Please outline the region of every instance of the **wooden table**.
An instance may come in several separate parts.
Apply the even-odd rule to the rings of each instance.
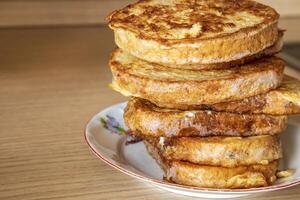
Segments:
[[[112,33],[105,27],[88,27],[74,28],[45,28],[23,29],[0,30],[0,199],[11,200],[20,200],[37,199],[41,200],[60,199],[80,200],[85,199],[154,199],[190,199],[167,192],[123,174],[105,164],[91,154],[84,140],[83,133],[86,124],[93,114],[108,106],[126,100],[121,95],[110,90],[106,85],[112,80],[107,64],[109,53],[114,47]],[[252,196],[244,199],[259,199],[263,200],[276,199],[295,200],[300,198],[300,185],[286,190],[264,194],[257,197]]]

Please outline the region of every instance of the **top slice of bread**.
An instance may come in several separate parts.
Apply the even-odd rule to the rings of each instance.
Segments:
[[[125,7],[112,13],[108,18],[110,27],[114,30],[116,43],[121,48],[140,58],[151,62],[180,65],[189,64],[208,64],[229,62],[253,55],[274,44],[278,37],[278,21],[279,15],[275,10],[265,5],[249,0],[176,0],[143,0]]]
[[[141,60],[131,55],[120,49],[113,51],[109,64],[113,75],[113,88],[122,93],[128,95],[137,96],[148,100],[156,104],[180,104],[189,105],[210,104],[240,100],[244,98],[264,93],[279,86],[283,77],[284,62],[280,58],[274,57],[270,57],[258,60],[242,66],[224,70],[197,71],[180,69],[174,69]]]

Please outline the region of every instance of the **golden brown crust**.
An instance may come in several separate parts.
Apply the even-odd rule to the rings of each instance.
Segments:
[[[278,88],[263,94],[247,98],[237,101],[228,102],[220,103],[209,105],[195,105],[171,104],[173,103],[167,104],[156,102],[158,106],[172,109],[191,110],[211,110],[224,112],[241,113],[267,114],[274,115],[283,115],[300,114],[300,81],[294,78],[285,75],[283,79],[282,84]]]
[[[267,164],[282,157],[282,150],[280,141],[278,136],[263,135],[265,136],[239,137],[223,137],[219,136],[211,137],[191,137],[169,138],[163,137],[157,138],[149,137],[145,139],[160,149],[161,155],[168,160],[187,161],[195,164],[228,167],[230,168],[244,165],[263,164]]]
[[[271,46],[255,54],[243,57],[243,58],[227,62],[223,62],[210,64],[190,64],[180,65],[172,64],[168,64],[160,63],[163,65],[167,66],[171,68],[183,69],[200,70],[206,70],[223,69],[227,69],[233,67],[239,66],[255,60],[274,55],[279,52],[281,51],[283,44],[283,31],[279,31],[279,39]]]
[[[151,62],[175,64],[190,64],[194,63],[208,64],[226,62],[239,59],[259,52],[275,43],[278,36],[278,31],[277,24],[279,16],[274,9],[253,1],[243,0],[238,2],[233,0],[225,1],[191,1],[183,0],[161,1],[154,0],[150,1],[141,1],[114,12],[109,17],[109,26],[114,30],[116,43],[120,48],[125,49],[135,56]]]
[[[131,93],[132,96],[138,96],[156,103],[171,104],[183,104],[187,105],[208,104],[238,100],[248,97],[264,93],[279,86],[281,82],[283,74],[284,64],[283,60],[276,57],[265,58],[242,66],[224,70],[196,71],[180,69],[173,69],[156,64],[146,62],[136,58],[121,50],[118,49],[113,52],[109,63],[111,68],[114,82],[121,92]]]
[[[265,186],[271,185],[276,178],[275,174],[277,169],[278,162],[275,161],[267,165],[261,165],[241,166],[234,168],[224,168],[220,167],[195,165],[190,163],[179,161],[175,161],[171,163],[171,166],[166,173],[168,179],[177,183],[187,185],[204,187],[215,188],[249,188]]]
[[[144,38],[156,40],[166,44],[182,43],[182,42],[203,40],[212,39],[229,36],[241,32],[246,33],[266,26],[278,21],[279,15],[274,9],[270,7],[251,0],[241,0],[238,2],[235,0],[229,0],[225,1],[221,0],[196,1],[182,0],[170,0],[169,2],[157,0],[142,0],[113,12],[108,16],[109,24],[112,28],[121,28],[128,29]],[[190,28],[196,24],[201,24],[202,28],[197,35],[182,34],[184,37],[179,39],[175,33],[171,34],[170,32],[179,28],[185,29]],[[232,30],[227,30],[227,28],[232,28]],[[248,25],[251,23],[255,23],[250,26]],[[245,20],[244,24],[240,23]]]
[[[273,184],[276,179],[275,174],[278,168],[278,161],[274,161],[266,165],[259,165],[241,166],[233,168],[218,167],[214,166],[200,165],[192,164],[188,162],[178,161],[168,161],[161,156],[159,150],[155,147],[146,141],[143,141],[149,153],[158,163],[163,169],[168,180],[180,184],[194,186],[213,188],[232,188],[230,189],[239,188],[247,188],[260,187],[269,185]]]
[[[272,135],[280,133],[286,128],[287,116],[256,115],[242,114],[208,111],[191,111],[167,110],[156,106],[148,101],[138,98],[131,98],[128,103],[124,113],[124,120],[129,129],[132,130],[134,135],[139,136],[148,136],[157,137],[161,136],[170,137],[195,136],[243,136],[264,135],[268,134]]]

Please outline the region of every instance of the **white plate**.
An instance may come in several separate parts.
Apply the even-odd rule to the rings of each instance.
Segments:
[[[113,133],[105,128],[100,118],[107,119],[107,115],[112,117],[119,123],[120,127],[126,128],[123,121],[123,110],[127,103],[122,103],[110,107],[100,112],[93,117],[86,126],[85,137],[87,143],[94,154],[107,164],[124,173],[157,186],[163,189],[179,194],[197,197],[214,198],[230,198],[244,196],[257,193],[277,190],[294,186],[300,183],[300,130],[299,126],[290,124],[284,134],[282,134],[282,140],[284,152],[284,158],[280,166],[284,169],[294,169],[296,170],[293,176],[278,180],[274,185],[266,187],[247,189],[217,189],[194,187],[170,183],[163,180],[163,172],[153,159],[148,154],[142,142],[128,145],[124,145],[126,140],[125,135]],[[122,133],[124,129],[120,128],[116,131]]]

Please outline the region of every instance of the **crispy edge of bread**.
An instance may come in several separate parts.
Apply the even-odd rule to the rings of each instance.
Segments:
[[[202,64],[208,64],[226,62],[240,59],[246,56],[253,55],[274,44],[278,37],[278,24],[279,14],[272,8],[268,7],[272,12],[272,16],[271,16],[263,22],[254,26],[243,28],[233,33],[222,34],[213,38],[203,39],[196,38],[192,39],[187,39],[169,40],[152,37],[148,37],[141,33],[139,29],[130,28],[114,17],[118,13],[127,8],[126,6],[125,8],[115,11],[108,16],[109,25],[114,31],[116,44],[121,48],[125,49],[137,57],[152,62],[174,64],[180,65],[185,64],[191,64],[195,63]],[[128,6],[129,8],[139,4],[139,2]],[[256,4],[263,5],[258,3]]]
[[[163,104],[184,104],[188,105],[209,104],[239,100],[252,96],[267,92],[278,87],[282,80],[285,63],[282,59],[275,57],[264,58],[237,68],[237,67],[230,69],[232,75],[229,77],[204,80],[186,80],[188,79],[178,80],[169,78],[167,79],[156,79],[149,76],[139,76],[129,71],[130,62],[135,62],[135,64],[142,68],[145,61],[143,61],[128,54],[120,49],[116,49],[112,54],[109,63],[113,76],[113,85],[114,89],[122,93],[140,97],[154,102],[159,102]],[[130,56],[128,63],[122,63],[118,61],[118,56]],[[167,68],[161,65],[153,64],[159,70],[164,73]],[[220,70],[216,70],[210,73],[220,73]],[[200,73],[198,71],[194,73]]]
[[[284,31],[280,30],[279,33],[279,37],[278,39],[272,46],[268,47],[261,51],[252,55],[246,56],[240,59],[235,60],[227,62],[216,63],[212,64],[186,64],[182,65],[170,64],[158,63],[167,66],[171,68],[183,69],[200,70],[207,70],[222,69],[226,69],[242,65],[261,58],[271,56],[276,54],[280,52],[282,48],[283,44],[283,37]]]
[[[244,166],[258,164],[266,165],[282,157],[282,149],[280,140],[278,136],[263,135],[265,136],[239,137],[223,137],[219,136],[209,137],[180,137],[176,138],[156,137],[146,137],[145,140],[160,149],[161,155],[167,160],[185,161],[201,165],[206,165],[226,167],[231,168],[240,166]]]
[[[256,115],[242,114],[208,111],[191,111],[169,110],[158,107],[146,100],[138,98],[130,98],[124,112],[124,121],[131,131],[132,130],[134,135],[139,136],[148,136],[157,137],[161,136],[168,137],[197,136],[246,136],[263,135],[267,134],[272,135],[280,133],[286,128],[287,116]]]
[[[156,161],[163,170],[168,181],[173,182],[184,185],[212,188],[235,189],[241,189],[266,186],[270,185],[274,183],[276,179],[275,175],[278,168],[278,160],[274,161],[266,165],[259,165],[241,166],[233,168],[218,167],[214,166],[200,165],[193,164],[188,162],[178,161],[168,161],[161,156],[159,149],[152,145],[145,140],[144,143],[148,152]]]
[[[283,115],[300,114],[300,80],[285,75],[282,82],[281,86],[276,89],[270,91],[266,93],[247,98],[237,101],[219,103],[210,105],[197,105],[171,104],[173,103],[168,104],[157,102],[153,102],[160,107],[171,108],[169,109],[192,110],[211,110],[223,112],[240,113],[260,114],[279,115]]]

